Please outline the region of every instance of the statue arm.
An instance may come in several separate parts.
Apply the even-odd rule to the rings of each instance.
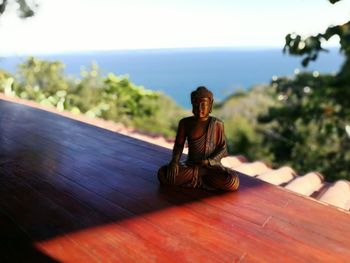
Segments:
[[[167,175],[169,181],[175,184],[176,180],[176,176],[178,175],[179,169],[179,163],[183,150],[185,142],[186,137],[185,132],[184,122],[182,119],[179,123],[178,129],[174,145],[172,157],[171,162],[169,163]]]
[[[184,120],[181,120],[179,123],[178,129],[174,145],[173,150],[171,163],[178,163],[181,157],[186,139],[185,132]]]

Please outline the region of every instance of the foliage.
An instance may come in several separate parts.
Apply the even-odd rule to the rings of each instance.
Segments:
[[[270,123],[269,131],[264,138],[263,144],[273,155],[273,161],[280,164],[287,163],[291,165],[299,171],[304,173],[313,170],[323,172],[328,180],[343,178],[349,179],[350,159],[350,153],[348,150],[350,146],[349,134],[347,134],[346,129],[350,115],[350,109],[346,106],[344,98],[348,98],[350,94],[349,89],[345,89],[334,86],[334,76],[330,75],[320,75],[308,73],[297,74],[294,78],[281,78],[273,82],[279,102],[277,106],[271,107],[266,115],[260,117],[260,123]]]
[[[29,5],[27,0],[16,0],[10,1],[6,0],[2,0],[0,4],[0,16],[7,10],[7,6],[11,3],[17,3],[18,5],[18,16],[21,18],[26,18],[34,16],[36,7],[38,6],[34,3],[30,3]]]
[[[12,89],[12,87],[14,79],[9,73],[0,70],[0,91],[5,93],[6,95],[10,96],[14,96],[15,94],[15,93]]]
[[[272,88],[268,86],[257,86],[248,91],[238,91],[233,94],[223,102],[221,104],[217,104],[214,109],[214,114],[223,120],[225,124],[225,131],[228,143],[229,152],[233,154],[243,154],[250,159],[254,160],[257,159],[263,159],[267,161],[271,160],[271,154],[265,150],[265,148],[261,147],[263,135],[259,129],[257,119],[259,115],[266,113],[268,108],[275,102],[271,97]]]
[[[287,34],[285,38],[286,42],[283,51],[291,55],[303,56],[302,65],[307,66],[310,61],[314,61],[318,58],[319,52],[323,52],[328,51],[322,47],[322,44],[330,39],[335,36],[339,37],[340,50],[345,56],[345,61],[337,77],[339,82],[345,83],[349,84],[350,81],[348,77],[350,74],[350,20],[346,23],[341,25],[331,26],[326,29],[324,33],[319,33],[313,36],[303,37],[297,34]],[[338,2],[342,0],[328,0],[333,4]]]
[[[51,62],[37,59],[31,56],[28,60],[18,66],[18,86],[17,90],[22,98],[31,99],[36,99],[34,94],[29,94],[33,91],[38,91],[46,97],[52,96],[58,91],[67,91],[69,86],[69,85],[64,75],[64,65],[60,62],[57,61]],[[30,96],[34,95],[34,97]]]
[[[8,95],[36,101],[43,105],[55,107],[59,110],[68,110],[74,113],[84,113],[91,117],[98,117],[123,123],[129,126],[152,133],[161,134],[167,137],[174,137],[178,119],[184,116],[184,111],[169,98],[160,93],[149,90],[135,85],[126,77],[110,74],[105,77],[101,77],[97,63],[92,65],[88,70],[82,69],[81,73],[82,79],[69,79],[64,74],[64,65],[58,61],[46,61],[31,57],[23,63],[19,65],[17,74],[13,76],[5,72],[0,72],[0,91],[4,92]]]
[[[300,172],[306,172],[312,170],[323,172],[327,180],[331,181],[342,178],[350,179],[350,154],[348,150],[350,145],[350,128],[349,124],[350,112],[347,101],[350,96],[350,21],[344,24],[328,27],[326,32],[304,38],[296,34],[287,34],[284,51],[292,55],[304,56],[302,62],[305,67],[309,62],[317,59],[319,52],[326,50],[321,47],[323,43],[335,35],[339,36],[340,50],[345,55],[345,61],[339,72],[335,75],[321,75],[317,72],[299,74],[292,78],[283,77],[273,81],[272,85],[275,89],[276,106],[271,106],[267,114],[259,118],[261,127],[265,127],[265,135],[262,145],[272,153],[274,163],[279,164],[289,163]],[[332,4],[340,1],[332,0]]]

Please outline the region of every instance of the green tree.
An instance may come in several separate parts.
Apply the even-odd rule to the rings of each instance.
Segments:
[[[215,105],[213,114],[223,120],[225,124],[225,132],[228,144],[228,149],[231,154],[243,154],[250,160],[263,159],[266,161],[270,161],[271,157],[269,152],[263,147],[261,147],[263,137],[257,121],[259,115],[265,114],[274,101],[271,97],[272,87],[266,86],[256,86],[248,91],[237,91],[221,103]]]
[[[101,74],[99,67],[97,63],[93,62],[88,68],[82,67],[80,72],[81,78],[74,80],[74,85],[69,85],[69,91],[67,95],[66,106],[67,109],[72,110],[77,113],[84,112],[93,117],[100,117],[106,106],[97,106],[102,103],[100,103],[102,91],[104,84],[104,80]]]
[[[321,45],[333,36],[338,34],[340,41],[340,50],[345,57],[345,61],[339,72],[335,75],[314,73],[307,73],[298,74],[292,78],[283,77],[271,82],[275,90],[276,105],[270,108],[267,114],[260,117],[260,123],[269,125],[265,136],[263,145],[273,154],[273,160],[278,164],[288,163],[301,172],[307,172],[311,170],[323,172],[329,181],[342,178],[350,179],[350,134],[346,131],[350,130],[350,109],[348,105],[348,99],[350,95],[350,21],[344,24],[330,27],[323,33],[304,38],[299,35],[290,34],[286,35],[286,43],[284,51],[292,55],[303,56],[302,65],[307,66],[309,62],[317,59],[319,52],[326,51]],[[329,0],[333,4],[340,0]]]
[[[40,102],[44,99],[57,94],[57,92],[66,93],[69,87],[69,83],[66,78],[64,74],[64,64],[58,61],[48,61],[37,59],[33,57],[29,57],[26,61],[18,66],[17,80],[17,84],[15,88],[16,93],[22,98],[34,100]]]
[[[102,115],[103,118],[111,118],[144,131],[147,131],[154,134],[162,134],[168,137],[174,136],[177,124],[178,118],[184,115],[184,110],[178,106],[169,98],[160,93],[145,89],[144,87],[136,86],[130,82],[128,78],[115,76],[114,74],[109,74],[105,80],[105,84],[102,95],[103,101],[109,103],[109,110]]]
[[[37,9],[37,4],[35,3],[28,4],[28,1],[24,0],[16,0],[10,1],[6,0],[2,0],[0,4],[0,17],[6,11],[9,4],[12,4],[17,3],[18,5],[18,16],[21,18],[26,18],[34,16],[35,12],[36,7]]]
[[[349,84],[350,80],[348,77],[350,74],[350,20],[344,24],[333,26],[328,27],[325,31],[312,36],[304,37],[298,34],[287,34],[285,38],[285,42],[284,51],[290,55],[303,56],[302,63],[303,66],[307,66],[309,62],[317,59],[320,52],[327,52],[327,49],[323,48],[323,44],[333,37],[338,35],[340,47],[340,52],[344,53],[345,59],[342,67],[337,76],[337,81],[345,84],[345,83]],[[330,3],[335,4],[343,0],[328,0]]]

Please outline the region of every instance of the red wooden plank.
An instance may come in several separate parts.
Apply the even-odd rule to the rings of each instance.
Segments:
[[[168,249],[175,249],[174,247],[167,248],[168,250],[167,253],[177,252],[177,258],[182,255],[183,257],[183,251],[187,251],[186,256],[189,259],[193,259],[192,258],[197,260],[206,258],[206,259],[210,258],[214,261],[216,261],[216,256],[214,257],[199,248],[193,249],[195,244],[187,240],[179,239],[181,240],[176,241],[176,238],[170,236],[166,232],[158,230],[148,223],[148,224],[142,223],[142,220],[138,219],[136,223],[142,225],[143,232],[137,234],[140,236],[148,236],[150,231],[154,235],[153,233],[157,233],[158,237],[158,240],[149,239],[150,244],[155,243],[155,245],[164,244],[164,242],[159,242],[165,236],[169,243],[169,240],[172,240],[174,244],[178,243],[182,244],[174,251]],[[42,192],[45,192],[45,196],[46,196],[53,200],[61,205],[63,205],[66,210],[67,206],[71,206],[71,204],[75,200],[65,200],[64,194],[60,195],[58,192],[55,197],[55,189],[46,185],[47,184],[38,187],[38,183],[34,183],[38,178],[31,183],[35,189]],[[99,230],[98,237],[98,243],[95,237],[92,241],[89,237],[89,231],[84,235],[84,231],[78,237],[73,234],[73,236],[70,235],[68,236],[74,240],[78,239],[79,243],[84,244],[88,241],[90,247],[101,246],[106,246],[106,240],[102,237],[101,230]],[[130,255],[140,254],[140,248],[135,246],[137,243],[137,241],[133,241],[129,236],[128,240],[122,243],[124,246],[130,243],[133,244],[134,253],[127,254]],[[166,248],[162,247],[157,253],[157,251],[153,252],[148,248],[148,255],[156,255],[160,253]],[[107,232],[108,236],[113,232],[111,231],[117,227],[113,225],[114,226],[108,227],[108,231],[102,231],[102,233]],[[98,258],[103,259],[105,255],[113,256],[113,253],[102,253],[98,254]],[[120,230],[119,226],[115,231],[118,237],[126,235]],[[81,211],[81,207],[75,206],[68,210],[72,213],[74,213],[74,208]],[[27,178],[22,178],[27,181],[32,181],[35,175],[33,174]],[[84,217],[84,214],[79,214],[75,217]],[[116,219],[120,219],[120,215],[118,213]],[[64,254],[60,255],[60,259],[64,258]],[[52,247],[52,242],[50,242],[50,250]],[[53,253],[57,250],[54,249],[54,251],[49,250]],[[110,210],[106,213],[110,213],[113,211]],[[87,216],[91,217],[91,212]],[[135,250],[139,252],[135,254]],[[109,243],[110,239],[107,243],[107,246]],[[48,245],[44,242],[45,246]],[[63,200],[59,200],[60,197]],[[101,203],[100,206],[104,206]],[[116,216],[116,213],[112,214]],[[113,250],[116,251],[116,248]],[[28,176],[28,174],[24,175]],[[102,230],[105,228],[101,228]],[[62,241],[58,240],[62,243]]]
[[[32,201],[30,194],[27,192],[23,192],[21,196],[17,194],[16,187],[8,187],[1,184],[1,194],[0,205],[13,219],[22,229],[24,229],[30,238],[31,243],[27,242],[27,247],[21,247],[20,243],[15,242],[12,246],[19,248],[19,251],[25,250],[29,247],[34,249],[35,245],[34,242],[45,237],[62,234],[67,246],[68,252],[74,249],[74,256],[72,256],[80,261],[96,262],[96,259],[90,255],[91,254],[85,251],[73,241],[63,234],[63,224],[67,224],[67,219],[63,220],[64,216],[55,214],[52,207],[47,207],[42,205],[42,199],[36,199],[35,202],[28,203]],[[41,254],[42,252],[46,253],[49,251],[41,250],[34,250]],[[47,254],[51,257],[50,253]]]
[[[39,251],[32,245],[32,241],[25,232],[21,229],[14,223],[12,219],[2,212],[0,212],[0,230],[1,235],[0,240],[0,261],[3,262],[58,262],[50,257]]]
[[[40,111],[33,111],[27,108],[16,106],[15,112],[0,117],[1,140],[0,148],[5,154],[4,162],[0,160],[0,167],[11,167],[12,163],[9,157],[14,158],[17,169],[21,171],[14,181],[9,180],[5,185],[7,195],[16,194],[9,199],[14,206],[7,206],[0,199],[0,206],[9,210],[16,218],[20,217],[19,208],[26,208],[19,201],[24,196],[16,187],[24,187],[30,200],[25,204],[30,205],[35,199],[40,207],[49,209],[48,218],[54,215],[67,222],[59,223],[52,219],[47,219],[54,225],[50,240],[41,240],[37,245],[59,255],[60,248],[59,243],[72,242],[84,249],[88,249],[92,256],[106,260],[145,261],[149,260],[156,261],[161,258],[174,258],[183,261],[191,261],[220,260],[225,262],[234,260],[251,261],[317,262],[344,261],[349,257],[349,233],[343,230],[349,228],[348,214],[306,199],[255,179],[242,176],[240,190],[234,193],[210,193],[203,191],[159,186],[156,176],[156,172],[159,166],[167,162],[170,156],[170,151],[90,126]],[[117,251],[123,246],[127,252],[119,256],[116,252],[107,256],[107,251],[113,249]],[[34,219],[28,218],[28,223],[19,218],[20,222],[30,230]],[[64,253],[57,259],[65,261],[69,259],[69,255]],[[15,122],[19,113],[27,122]],[[11,130],[1,125],[5,119],[11,126]],[[64,235],[55,234],[55,228],[61,229]],[[79,222],[73,228],[68,225],[73,221]],[[35,236],[39,235],[36,229],[29,232]],[[4,108],[13,109],[10,104]],[[139,256],[136,251],[144,251]],[[78,221],[85,216],[89,218]],[[0,109],[4,107],[0,101]],[[137,245],[132,247],[131,242]]]
[[[90,209],[83,211],[85,206],[75,206],[77,210],[74,215],[66,210],[68,203],[66,203],[64,208],[47,199],[53,197],[50,195],[44,196],[22,181],[20,183],[11,181],[12,177],[6,176],[6,186],[1,185],[2,193],[1,206],[5,208],[15,219],[20,224],[27,230],[34,240],[39,241],[38,247],[41,248],[50,255],[60,258],[69,257],[68,250],[62,250],[60,254],[55,254],[57,251],[57,246],[68,245],[71,241],[79,246],[80,250],[76,250],[75,254],[80,257],[92,256],[99,260],[115,257],[123,262],[133,261],[137,257],[144,261],[148,252],[155,257],[166,259],[166,255],[159,249],[139,238],[123,227],[117,224],[113,225],[113,229],[119,234],[110,238],[111,228],[106,231],[103,228],[95,230],[90,228],[96,225],[106,223],[102,215],[96,215],[95,211]],[[45,242],[40,242],[40,240],[50,239],[59,235],[60,237],[54,247],[50,241],[47,247]],[[32,210],[30,214],[23,214],[22,210],[26,207]],[[79,234],[69,234],[78,230],[82,230],[86,228],[88,229]],[[99,216],[102,218],[94,218],[94,216]],[[90,258],[89,262],[95,261]],[[73,198],[70,202],[74,202]],[[39,213],[41,211],[46,213]]]
[[[170,254],[175,252],[179,253],[185,251],[187,252],[184,254],[188,260],[192,259],[195,260],[206,259],[211,258],[211,261],[216,261],[216,258],[222,257],[222,261],[223,260],[231,259],[240,256],[239,251],[235,250],[229,251],[229,255],[225,254],[219,254],[214,257],[212,256],[210,250],[201,248],[200,244],[198,244],[190,239],[183,238],[183,236],[176,237],[172,232],[170,236],[167,230],[163,230],[153,224],[148,223],[144,220],[138,217],[135,224],[130,223],[131,225],[127,224],[128,228],[133,227],[133,231],[138,231],[137,235],[147,238],[148,242],[152,243],[159,246],[160,244],[162,249],[168,251],[166,252]],[[41,191],[47,192],[45,196],[52,198],[50,199],[54,198],[55,189],[52,188],[45,185],[45,188],[41,187]],[[61,205],[63,205],[66,210],[68,202],[64,200],[61,200]],[[121,219],[120,214],[112,213],[116,220]],[[162,239],[166,238],[169,247],[164,246],[165,243]],[[101,203],[98,209],[104,209],[105,204]],[[54,200],[60,203],[59,196]],[[105,212],[110,214],[108,215],[111,216],[111,209]],[[137,213],[144,213],[144,210],[140,211],[136,210]],[[33,178],[34,175],[32,175],[25,180],[30,180],[29,178]],[[135,211],[135,207],[134,206],[130,208]],[[122,235],[122,233],[118,232],[118,236]],[[70,209],[71,213],[74,207]],[[172,244],[180,244],[176,246]],[[74,208],[79,209],[79,206]],[[54,182],[57,183],[57,180]],[[38,186],[35,187],[38,189]]]
[[[139,191],[137,190],[136,188],[137,192]],[[129,191],[130,190],[126,191],[129,192]]]
[[[343,230],[350,228],[350,222],[349,217],[350,213],[343,212],[326,205],[320,203],[313,200],[310,200],[306,197],[295,194],[283,188],[276,187],[267,183],[261,182],[264,188],[263,191],[257,191],[254,193],[257,197],[261,196],[261,198],[268,196],[283,197],[288,199],[288,201],[283,209],[281,209],[271,206],[268,211],[274,217],[298,226],[302,228],[306,228],[310,231],[323,235],[329,239],[332,239],[341,243],[346,244],[350,239],[350,232]],[[247,180],[258,180],[253,178]],[[332,222],[338,222],[335,224]],[[324,227],[329,226],[331,227]]]
[[[218,215],[219,214],[217,210],[216,215]],[[136,190],[137,193],[138,191],[138,189],[134,189]]]

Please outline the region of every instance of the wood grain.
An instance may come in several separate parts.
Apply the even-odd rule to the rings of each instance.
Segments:
[[[229,193],[180,188],[159,185],[156,174],[158,168],[170,160],[171,152],[167,149],[40,110],[0,100],[0,262],[346,262],[350,255],[350,219],[349,214],[248,176],[240,175],[241,185],[237,192]]]

